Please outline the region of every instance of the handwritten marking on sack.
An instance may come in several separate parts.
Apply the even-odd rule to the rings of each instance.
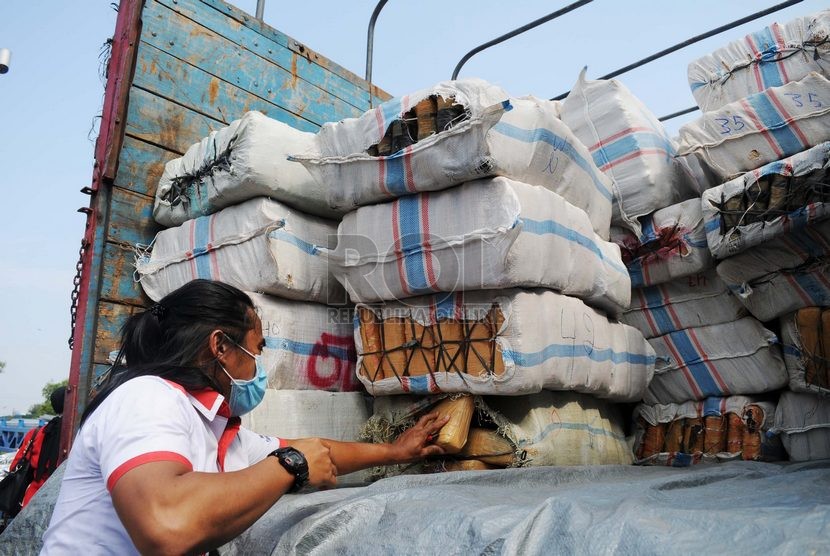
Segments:
[[[735,115],[731,118],[715,118],[715,120],[721,127],[721,134],[731,134],[732,132],[739,131],[745,128],[746,124],[743,120],[741,116]]]
[[[581,317],[583,328],[578,335],[577,330],[577,321],[579,318],[578,314],[564,309],[560,309],[560,337],[566,340],[570,340],[574,355],[577,355],[576,345],[579,338],[585,353],[590,354],[595,350],[595,326],[592,315],[587,312],[583,312]],[[570,369],[573,370],[575,357],[570,357]]]
[[[824,105],[816,93],[808,92],[805,100],[803,94],[795,93],[785,93],[784,96],[789,97],[794,105],[797,107],[803,107],[805,102],[815,108],[822,108]]]
[[[707,276],[703,274],[696,274],[694,275],[689,275],[687,281],[688,287],[692,288],[702,286],[707,286]]]
[[[559,164],[559,157],[554,152],[551,156],[544,171],[549,173],[554,174]]]
[[[327,389],[339,384],[342,391],[351,391],[357,388],[357,379],[353,371],[355,356],[353,338],[349,336],[338,336],[324,332],[313,347],[306,368],[306,373],[309,381],[315,388]],[[333,372],[327,375],[323,375],[318,372],[318,365],[322,360],[333,359]],[[334,346],[345,348],[350,357],[348,361],[333,356],[328,347]]]

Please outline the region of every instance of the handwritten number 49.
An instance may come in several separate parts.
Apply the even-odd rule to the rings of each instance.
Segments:
[[[816,108],[820,108],[824,106],[821,101],[815,93],[808,93],[807,96],[806,102],[812,106]],[[797,107],[803,107],[805,101],[801,99],[804,95],[795,93],[785,93],[785,97],[786,96],[790,97],[793,103]]]
[[[721,134],[729,134],[735,131],[739,131],[743,129],[746,125],[742,118],[736,115],[731,117],[731,121],[729,118],[716,118],[715,120],[720,124],[722,129]]]

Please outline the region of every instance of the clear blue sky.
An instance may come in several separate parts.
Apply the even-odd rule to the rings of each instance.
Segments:
[[[116,14],[107,0],[45,1],[3,0],[0,6],[0,46],[13,50],[11,72],[0,77],[0,290],[0,359],[8,363],[0,378],[0,415],[27,408],[40,400],[40,390],[47,381],[66,378],[69,367],[69,299],[84,219],[76,210],[89,202],[78,190],[91,182],[94,134],[88,139],[90,128],[102,105],[103,85],[99,77],[99,54],[103,43],[113,34]],[[547,98],[569,90],[583,65],[589,67],[588,77],[597,77],[702,32],[775,4],[777,0],[697,0],[693,2],[671,2],[664,0],[595,0],[592,4],[480,54],[466,64],[460,76],[476,76],[498,83],[514,95],[532,94]],[[379,19],[375,41],[374,82],[394,94],[403,94],[449,78],[458,60],[471,48],[566,5],[569,1],[423,0],[418,2],[390,0]],[[267,1],[265,22],[360,75],[364,74],[366,26],[376,1],[307,0],[303,2]],[[800,4],[685,49],[619,78],[659,116],[694,104],[686,82],[686,65],[693,59],[773,21],[784,21],[828,7],[824,1],[806,0]],[[232,3],[253,14],[256,0],[238,0]],[[680,124],[696,116],[673,121],[668,128],[675,135]]]

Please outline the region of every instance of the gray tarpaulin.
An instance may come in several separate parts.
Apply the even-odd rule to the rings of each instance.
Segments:
[[[777,465],[752,462],[739,462],[682,469],[626,466],[535,468],[393,477],[366,487],[287,496],[225,550],[223,554],[466,554],[685,554],[830,553],[830,460],[808,464]]]
[[[739,462],[683,468],[616,466],[537,468],[401,476],[383,480],[366,487],[339,489],[299,495],[287,495],[238,539],[221,549],[222,555],[297,554],[608,554],[704,554],[709,553],[754,554],[761,553],[794,554],[830,552],[830,460],[798,464],[774,464]],[[42,506],[58,491],[49,481],[0,538],[0,554],[36,554],[51,511]]]

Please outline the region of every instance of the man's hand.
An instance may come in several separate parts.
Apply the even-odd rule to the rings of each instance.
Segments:
[[[309,485],[319,488],[334,487],[337,482],[337,475],[338,471],[332,459],[329,446],[322,440],[318,438],[306,438],[291,441],[290,445],[302,453],[307,461],[309,470]]]
[[[403,463],[419,461],[429,456],[444,454],[444,449],[433,443],[440,430],[449,420],[449,415],[440,416],[438,412],[432,412],[421,417],[415,425],[401,434],[392,445],[393,452],[397,461]]]

